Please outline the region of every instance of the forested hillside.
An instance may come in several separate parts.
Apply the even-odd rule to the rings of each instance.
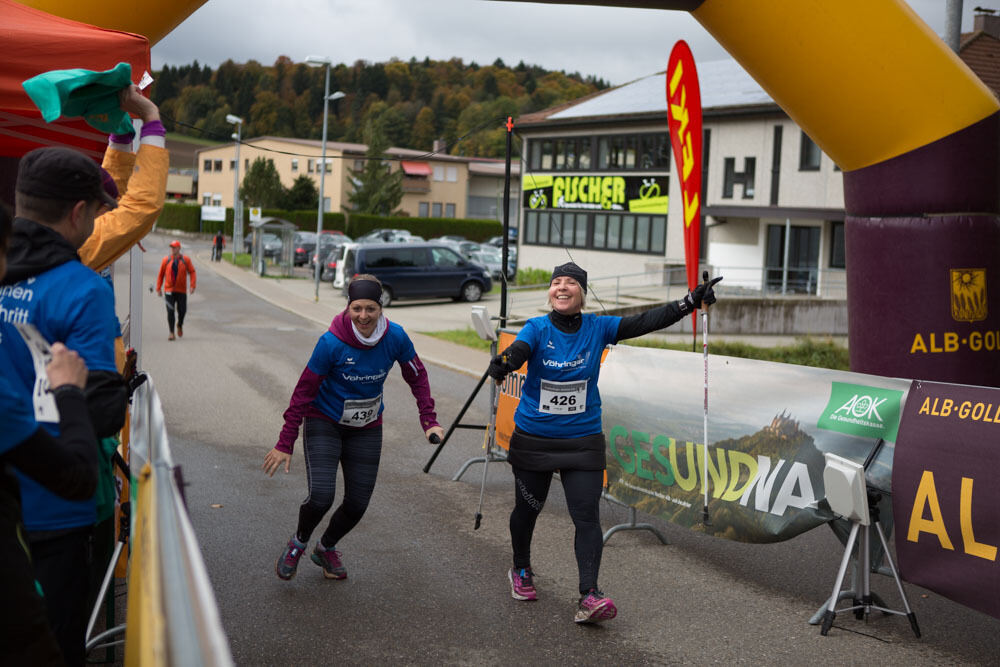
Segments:
[[[509,69],[500,58],[486,67],[456,59],[446,61],[418,60],[372,63],[358,61],[352,65],[338,64],[330,69],[330,92],[341,91],[347,96],[330,103],[328,140],[363,143],[362,134],[366,121],[377,119],[390,145],[430,151],[435,139],[444,139],[452,154],[502,158],[505,147],[503,119],[543,109],[608,87],[603,80],[523,64]],[[234,128],[224,120],[228,113],[244,118],[243,138],[267,135],[321,139],[325,67],[313,68],[281,56],[271,67],[252,61],[242,65],[228,60],[215,70],[206,65],[166,66],[156,74],[151,96],[160,107],[167,130],[227,142]]]

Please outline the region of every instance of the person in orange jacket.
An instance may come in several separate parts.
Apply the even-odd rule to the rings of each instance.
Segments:
[[[174,328],[176,311],[176,336],[183,337],[183,323],[186,312],[187,278],[189,274],[191,279],[190,294],[194,293],[196,285],[196,272],[190,258],[180,253],[181,243],[177,240],[170,242],[171,254],[163,258],[157,278],[157,294],[163,296],[163,290],[167,291],[164,297],[167,310],[167,316],[169,331],[168,340],[175,340]]]

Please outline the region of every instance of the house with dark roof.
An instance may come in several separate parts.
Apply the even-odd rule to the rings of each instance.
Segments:
[[[546,268],[574,259],[596,277],[619,276],[620,284],[673,284],[685,282],[682,198],[667,131],[666,76],[662,72],[517,119],[516,126],[522,141],[522,195],[519,216],[519,266]],[[843,299],[846,294],[843,179],[839,168],[737,62],[731,60],[697,64],[703,111],[703,131],[701,265],[715,275],[725,275],[727,289],[738,288],[746,294],[798,294]],[[960,56],[995,93],[1000,92],[1000,17],[984,13],[975,17],[975,31],[962,37]]]

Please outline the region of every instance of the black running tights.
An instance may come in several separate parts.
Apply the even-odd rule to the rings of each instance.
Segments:
[[[603,547],[603,536],[599,515],[599,504],[603,482],[603,471],[561,470],[560,475],[569,512],[575,526],[574,549],[578,565],[580,594],[584,594],[592,588],[596,588]],[[532,536],[537,518],[545,503],[554,472],[536,472],[513,467],[515,482],[515,506],[510,516],[510,529],[513,551],[513,563],[515,568],[529,568],[531,563],[530,552]]]
[[[321,538],[324,548],[334,548],[339,540],[356,526],[366,511],[375,486],[382,445],[382,426],[364,429],[346,427],[318,418],[306,418],[304,422],[304,448],[309,494],[301,506],[296,536],[301,542],[306,542],[332,506],[335,498],[338,463],[343,470],[344,490],[342,503],[333,513],[329,525]]]

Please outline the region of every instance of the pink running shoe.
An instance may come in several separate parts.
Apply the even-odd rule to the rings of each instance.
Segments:
[[[323,568],[324,577],[330,579],[341,580],[347,578],[347,572],[340,559],[341,553],[333,549],[321,549],[320,544],[317,543],[311,556],[312,561]]]
[[[597,623],[614,618],[617,614],[617,610],[613,601],[602,593],[596,589],[591,589],[587,594],[581,597],[578,609],[573,620],[579,624]]]
[[[530,568],[525,568],[515,569],[513,568],[508,571],[508,578],[511,584],[511,594],[514,599],[524,601],[532,601],[537,600],[537,595],[536,590],[533,584],[533,574]]]

